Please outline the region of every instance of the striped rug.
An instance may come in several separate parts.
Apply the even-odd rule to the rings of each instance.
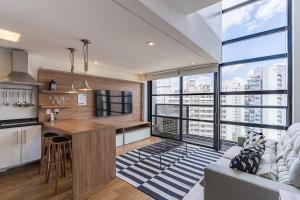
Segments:
[[[159,166],[159,157],[157,156],[151,157],[143,162],[140,163],[138,157],[139,155],[138,150],[134,150],[125,154],[117,156],[117,162],[116,166],[117,170],[117,176],[157,200],[179,200],[183,198],[201,178],[203,175],[205,166],[210,163],[214,162],[222,156],[222,154],[212,149],[193,145],[188,145],[187,153],[185,156],[185,145],[164,154],[162,161],[164,165],[172,164],[162,169],[157,168],[152,165]],[[142,156],[146,156],[149,154],[140,152]],[[158,144],[164,145],[165,139]],[[149,162],[150,164],[145,163],[144,162]]]

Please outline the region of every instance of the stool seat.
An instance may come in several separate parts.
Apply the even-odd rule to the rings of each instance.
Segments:
[[[48,138],[60,136],[58,134],[49,132],[47,134],[46,132],[43,136],[43,137]]]
[[[52,143],[63,143],[71,141],[71,139],[66,137],[60,136],[56,136],[58,137],[55,137],[52,139]]]

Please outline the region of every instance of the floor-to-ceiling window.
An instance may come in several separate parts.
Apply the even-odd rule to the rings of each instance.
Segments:
[[[222,63],[220,67],[221,86],[220,87],[220,100],[221,104],[220,109],[220,131],[221,149],[223,143],[230,141],[236,142],[239,136],[243,136],[247,132],[251,130],[263,132],[266,137],[272,139],[277,140],[286,129],[291,120],[290,115],[290,96],[289,71],[291,67],[289,61],[289,29],[288,0],[261,0],[251,1],[241,0],[237,1],[227,0],[223,0],[223,7],[222,26],[223,32]]]
[[[222,28],[223,32],[222,63],[219,67],[219,73],[210,73],[155,80],[148,82],[151,86],[150,98],[151,110],[150,116],[153,125],[152,132],[155,135],[172,138],[222,149],[226,149],[237,142],[239,136],[243,136],[250,130],[264,133],[267,138],[277,140],[291,123],[292,88],[291,71],[291,29],[290,22],[291,0],[223,0]]]
[[[215,81],[216,73],[209,73],[201,74],[154,80],[151,82],[152,86],[152,99],[151,97],[152,105],[152,122],[153,126],[152,131],[154,135],[171,138],[178,139],[189,142],[207,146],[214,147],[215,125],[215,102],[214,104],[215,96]]]

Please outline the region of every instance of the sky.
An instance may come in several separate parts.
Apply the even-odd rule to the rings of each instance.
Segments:
[[[227,40],[272,29],[288,25],[287,24],[287,0],[262,0],[243,7],[230,11],[222,16],[222,24],[223,40]],[[222,52],[223,56],[223,63],[233,61],[264,56],[287,53],[287,39],[286,32],[282,32],[275,34],[266,36],[259,38],[248,40],[223,46]],[[256,63],[242,64],[223,68],[222,75],[223,80],[231,80],[237,78],[246,79],[250,71],[257,67],[262,67],[277,64],[286,64],[286,59],[278,59],[276,60]],[[227,8],[245,1],[246,0],[223,0],[223,9]]]

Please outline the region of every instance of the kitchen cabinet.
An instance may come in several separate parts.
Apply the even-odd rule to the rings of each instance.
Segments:
[[[36,160],[40,159],[41,153],[41,125],[35,126],[30,126],[14,128],[0,129],[0,169],[3,169],[11,167],[16,166]]]
[[[18,128],[11,128],[7,129],[0,129],[0,169],[1,169],[20,164],[20,154],[21,150],[20,137],[20,129]]]
[[[29,126],[25,128],[22,128],[22,132],[21,137],[22,143],[21,141],[22,148],[21,163],[25,163],[40,159],[41,157],[41,126]]]

